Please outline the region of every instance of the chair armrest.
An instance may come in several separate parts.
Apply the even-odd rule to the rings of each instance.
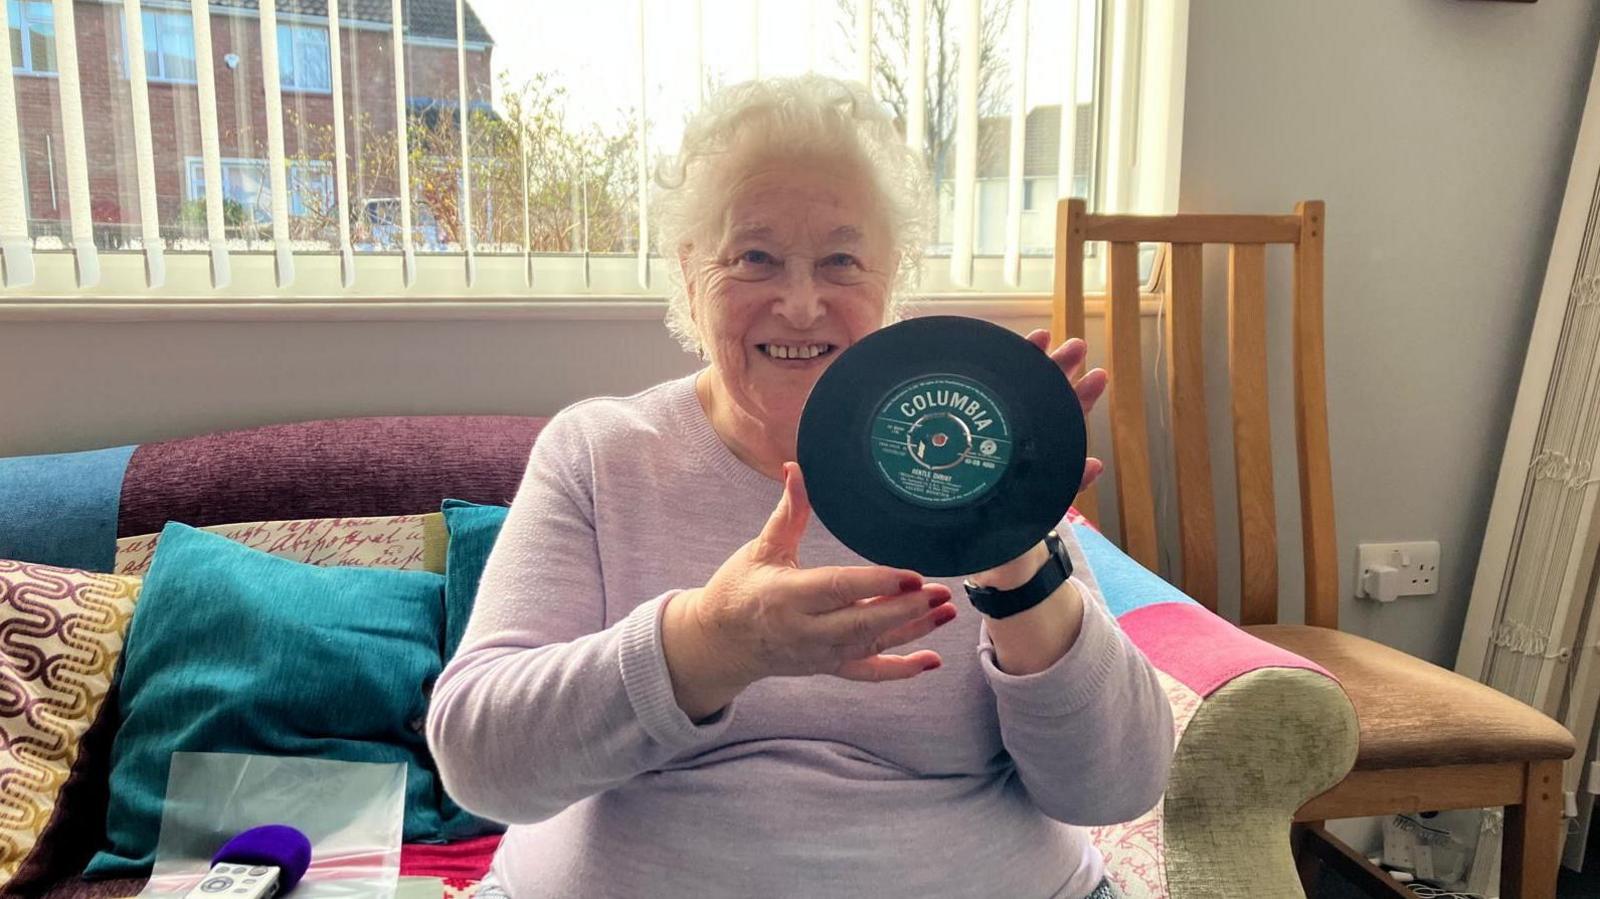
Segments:
[[[1177,745],[1168,790],[1163,800],[1166,875],[1171,897],[1303,896],[1289,839],[1294,813],[1304,803],[1339,782],[1350,770],[1356,755],[1357,723],[1353,707],[1335,681],[1309,669],[1261,668],[1234,679],[1201,701]]]
[[[1290,845],[1290,826],[1297,808],[1340,781],[1355,763],[1358,733],[1355,709],[1336,680],[1317,664],[1265,642],[1225,621],[1140,566],[1086,525],[1074,527],[1092,575],[1124,632],[1155,666],[1173,709],[1176,746],[1167,790],[1159,806],[1136,821],[1093,830],[1109,870],[1130,898],[1147,896],[1194,897],[1304,897]]]

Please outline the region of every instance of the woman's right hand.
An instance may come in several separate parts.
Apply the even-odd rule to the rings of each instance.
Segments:
[[[692,717],[721,708],[745,686],[765,677],[827,674],[858,681],[906,679],[941,665],[940,655],[930,649],[899,656],[884,651],[917,640],[957,616],[947,586],[925,582],[918,572],[881,566],[800,567],[796,552],[810,513],[800,468],[793,462],[784,464],[784,493],[760,535],[731,555],[704,587],[675,595],[669,604],[663,626],[668,662],[681,705]]]

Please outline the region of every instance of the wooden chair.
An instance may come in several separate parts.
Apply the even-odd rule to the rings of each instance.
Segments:
[[[1086,241],[1105,241],[1109,246],[1104,346],[1110,380],[1108,397],[1120,541],[1123,551],[1154,571],[1158,563],[1140,329],[1139,242],[1167,244],[1161,290],[1167,307],[1165,338],[1182,567],[1180,589],[1217,611],[1217,555],[1202,354],[1202,246],[1228,244],[1228,373],[1231,391],[1240,555],[1240,622],[1247,632],[1325,666],[1339,680],[1357,712],[1360,744],[1354,768],[1343,781],[1298,809],[1294,838],[1303,878],[1322,862],[1365,876],[1370,895],[1412,895],[1326,831],[1325,819],[1459,808],[1506,806],[1501,897],[1519,899],[1554,896],[1562,829],[1562,762],[1574,753],[1574,738],[1558,721],[1489,687],[1381,644],[1337,630],[1340,595],[1326,405],[1323,327],[1324,203],[1301,201],[1292,215],[1089,215],[1079,198],[1058,205],[1053,341],[1085,335],[1083,276]],[[1265,247],[1273,243],[1293,247],[1293,382],[1304,566],[1304,625],[1278,624],[1279,586],[1267,391]],[[1077,508],[1098,524],[1098,509],[1093,489],[1078,497]]]

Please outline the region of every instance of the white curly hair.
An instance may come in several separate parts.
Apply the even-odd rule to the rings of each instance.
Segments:
[[[722,188],[732,180],[722,168],[729,159],[760,159],[765,151],[810,158],[834,159],[865,170],[877,190],[875,199],[888,224],[893,267],[885,323],[897,320],[920,272],[921,260],[934,223],[931,183],[923,156],[908,147],[890,114],[860,84],[814,74],[795,77],[764,79],[734,84],[717,92],[686,124],[679,154],[663,158],[657,168],[653,207],[660,249],[670,260],[712,240],[730,200]],[[670,285],[667,326],[688,352],[701,353],[700,339],[690,313],[689,298],[679,265],[669,263]]]

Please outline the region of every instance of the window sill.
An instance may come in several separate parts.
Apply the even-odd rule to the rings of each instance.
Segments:
[[[665,300],[634,297],[592,297],[501,298],[492,300],[346,301],[251,299],[191,302],[105,301],[20,302],[0,300],[0,322],[287,321],[470,321],[475,320],[628,321],[663,320],[666,309]],[[1050,296],[945,295],[924,298],[909,305],[913,314],[965,315],[991,320],[1048,319],[1051,313]],[[1086,297],[1085,317],[1098,318],[1104,315],[1104,299],[1099,294]],[[1141,296],[1141,316],[1155,316],[1161,299],[1153,295]]]
[[[356,256],[356,281],[349,289],[341,285],[341,257],[327,253],[295,254],[292,284],[277,289],[273,254],[257,252],[231,254],[231,283],[213,289],[209,253],[168,251],[164,256],[165,285],[146,287],[145,256],[139,252],[104,252],[98,255],[101,283],[88,289],[78,286],[72,251],[35,251],[31,257],[38,276],[30,286],[0,289],[0,321],[183,321],[208,320],[353,321],[512,320],[662,320],[668,274],[661,259],[651,258],[650,288],[640,287],[634,256],[594,256],[586,270],[582,256],[477,257],[474,285],[464,284],[464,257],[458,254],[417,254],[412,284],[404,286],[402,257],[391,253]],[[1049,259],[1026,259],[1020,289],[1000,289],[999,259],[979,259],[975,290],[952,286],[942,260],[928,259],[923,274],[924,298],[912,304],[912,313],[968,315],[999,320],[1050,319],[1053,264]],[[1103,315],[1103,295],[1091,292],[1086,301],[1086,315]],[[1143,314],[1154,314],[1160,302],[1148,293],[1141,304]]]

